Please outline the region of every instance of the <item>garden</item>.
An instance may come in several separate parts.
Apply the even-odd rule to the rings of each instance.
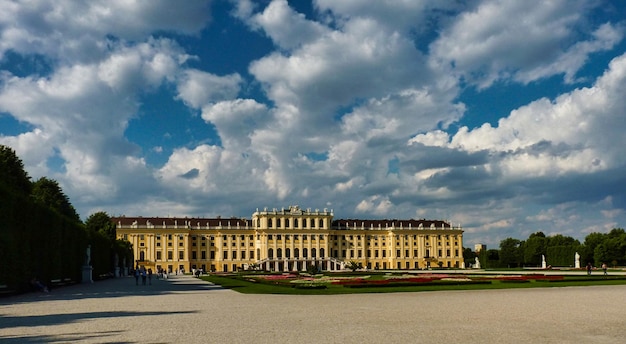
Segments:
[[[487,273],[475,274],[435,272],[430,273],[382,272],[356,272],[312,274],[308,273],[281,273],[241,272],[239,273],[216,273],[200,277],[207,281],[242,293],[263,294],[296,294],[311,295],[398,292],[412,292],[446,290],[502,289],[507,288],[555,287],[574,286],[626,284],[626,276],[620,275],[611,275],[607,276],[599,275],[578,275],[530,273],[519,274]]]

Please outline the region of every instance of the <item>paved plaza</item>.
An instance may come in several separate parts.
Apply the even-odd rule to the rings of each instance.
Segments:
[[[189,276],[172,276],[167,280],[153,280],[151,285],[135,285],[134,278],[121,278],[55,289],[50,294],[34,293],[0,299],[0,343],[496,343],[623,343],[626,336],[626,286],[608,286],[404,293],[362,294],[319,296],[268,295],[249,295],[223,289]]]

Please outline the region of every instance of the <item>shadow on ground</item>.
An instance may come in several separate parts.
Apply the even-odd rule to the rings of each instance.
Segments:
[[[0,306],[5,305],[34,302],[56,300],[70,300],[94,298],[109,298],[147,295],[145,296],[162,295],[176,293],[203,293],[216,290],[225,290],[223,288],[190,276],[178,276],[173,278],[164,280],[154,279],[150,284],[142,285],[140,280],[138,285],[133,277],[125,277],[110,279],[84,284],[85,283],[61,287],[52,290],[48,293],[34,292],[6,297],[0,299]]]

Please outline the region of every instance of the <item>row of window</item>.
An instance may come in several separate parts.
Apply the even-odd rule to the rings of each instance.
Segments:
[[[302,226],[302,228],[324,228],[324,219],[314,219],[316,218],[310,219],[304,218],[300,219],[296,218],[293,219],[293,227],[291,227],[291,223],[289,218],[284,219],[284,227],[282,226],[283,222],[281,218],[268,218],[268,228],[300,228],[300,223]],[[261,219],[256,219],[257,227],[261,228]],[[310,227],[308,226],[310,223]]]
[[[291,255],[292,251],[289,247],[284,250],[285,255],[283,257],[283,250],[279,248],[275,250],[271,248],[268,251],[268,258],[271,259],[293,258],[297,259],[317,258],[317,252],[316,248],[311,248],[309,257],[309,249],[303,248],[301,252],[299,248],[293,249],[293,257]],[[223,259],[255,259],[254,250],[247,251],[244,250],[240,251],[223,251]],[[342,250],[340,257],[338,250],[334,250],[334,257],[343,258],[362,258],[362,250]],[[367,250],[367,258],[373,258],[386,258],[387,250]],[[417,250],[412,250],[413,256],[410,255],[410,250],[404,250],[404,257],[401,250],[396,250],[396,258],[420,258]],[[438,250],[438,257],[446,257],[450,257],[450,250],[446,250],[446,255],[443,256],[443,250]],[[156,261],[162,260],[162,251],[156,251]],[[167,259],[172,260],[174,255],[174,251],[167,251]],[[325,257],[325,249],[320,247],[319,251],[321,259]],[[206,251],[200,251],[200,259],[207,259]],[[184,260],[184,251],[178,251],[178,259]],[[215,251],[209,251],[209,259],[215,260]],[[191,259],[198,259],[197,251],[191,251],[192,256]],[[140,261],[145,259],[145,254],[142,250],[140,253]],[[430,257],[430,250],[426,249],[424,257]],[[459,257],[459,251],[455,249],[454,256]],[[302,251],[302,256],[299,255]]]

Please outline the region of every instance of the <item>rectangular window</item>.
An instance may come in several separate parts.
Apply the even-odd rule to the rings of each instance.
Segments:
[[[405,250],[405,258],[409,258],[409,250]]]
[[[413,258],[418,257],[418,250],[414,250],[413,253],[413,257],[415,257]]]
[[[157,260],[161,260],[162,253],[161,251],[157,251],[156,254],[156,258]]]
[[[245,259],[245,255],[246,251],[241,251],[241,259]]]
[[[249,252],[249,259],[254,259],[254,252],[255,251],[251,250]]]
[[[192,251],[192,259],[195,259],[193,260],[197,259],[197,253],[196,251]]]
[[[156,245],[157,247],[161,247],[161,243],[159,242],[157,242]]]
[[[167,257],[168,255],[168,260],[172,260],[173,258],[173,251],[168,251]]]
[[[204,260],[206,259],[206,251],[201,251],[201,259]]]
[[[210,259],[213,260],[215,259],[215,251],[210,251]]]
[[[235,259],[237,259],[237,251],[233,251],[232,253],[232,257],[233,261]]]
[[[385,258],[386,256],[386,250],[382,250],[382,257]]]
[[[400,250],[396,250],[396,257],[399,258],[401,257],[401,251]]]
[[[179,251],[179,260],[183,260],[184,258],[184,251]]]
[[[224,260],[228,259],[228,251],[223,251],[223,258]]]

